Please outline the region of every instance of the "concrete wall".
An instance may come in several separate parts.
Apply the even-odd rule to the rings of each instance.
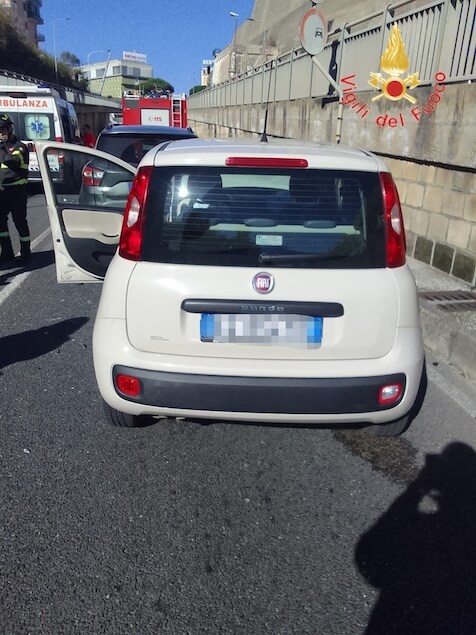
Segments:
[[[368,115],[362,119],[365,107],[359,115],[351,103],[343,108],[342,143],[372,151],[384,156],[393,172],[401,194],[408,237],[408,254],[471,284],[476,284],[476,84],[451,84],[445,86],[438,101],[432,102],[430,97],[437,93],[432,86],[420,87],[413,93],[418,99],[417,105],[382,100],[372,105]],[[273,103],[269,105],[267,130],[270,137],[292,138],[324,143],[336,141],[338,103],[323,104],[321,99],[307,99]],[[263,128],[266,106],[257,104],[224,108],[189,109],[189,124],[201,137],[253,136],[258,138]],[[358,93],[360,104],[370,105],[373,93]],[[430,101],[434,108],[426,115],[421,108]],[[410,111],[417,106],[421,112],[420,120]]]

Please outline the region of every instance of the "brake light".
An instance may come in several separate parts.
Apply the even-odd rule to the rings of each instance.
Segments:
[[[106,171],[93,166],[87,165],[83,168],[82,175],[82,181],[83,185],[88,186],[100,186],[105,173]]]
[[[64,139],[61,137],[55,137],[55,141],[58,142],[64,142]]]
[[[130,260],[140,260],[141,254],[143,231],[145,216],[145,205],[147,193],[153,167],[149,166],[140,169],[134,179],[125,210],[120,239],[119,244],[119,255]]]
[[[308,162],[306,159],[274,157],[228,157],[225,162],[225,165],[230,166],[253,167],[292,168],[308,168]]]
[[[384,218],[386,245],[386,266],[392,268],[402,266],[406,260],[406,243],[403,218],[397,188],[390,173],[380,173],[380,179],[382,192],[384,203]]]

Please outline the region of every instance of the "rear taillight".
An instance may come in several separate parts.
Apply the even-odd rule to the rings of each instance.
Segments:
[[[142,243],[144,221],[145,217],[145,205],[147,193],[153,167],[151,166],[140,168],[134,179],[125,210],[120,239],[119,244],[119,255],[124,258],[131,260],[140,260]]]
[[[406,246],[403,218],[397,189],[393,179],[390,173],[380,173],[380,179],[384,204],[384,216],[386,243],[386,263],[387,267],[398,267],[405,264]]]
[[[105,173],[105,170],[94,167],[94,166],[87,165],[83,168],[82,175],[82,181],[83,185],[88,186],[100,186]]]

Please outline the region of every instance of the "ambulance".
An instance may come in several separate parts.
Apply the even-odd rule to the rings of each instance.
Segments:
[[[29,182],[37,182],[41,180],[35,146],[35,141],[54,141],[74,143],[80,143],[80,133],[77,115],[73,106],[68,101],[64,100],[56,90],[46,85],[31,85],[21,86],[0,86],[0,112],[8,114],[14,125],[14,135],[29,147]],[[63,180],[63,155],[59,152],[50,158],[51,168],[58,172],[58,180]]]

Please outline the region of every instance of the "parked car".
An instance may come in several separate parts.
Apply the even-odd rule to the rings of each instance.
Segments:
[[[125,209],[105,210],[101,204],[86,212],[81,206],[62,203],[49,169],[48,154],[56,151],[56,143],[40,144],[40,159],[56,255],[58,281],[104,281],[93,337],[94,367],[107,421],[118,426],[141,426],[149,417],[184,417],[247,422],[358,427],[367,427],[379,436],[402,434],[416,414],[425,393],[424,353],[416,284],[405,259],[405,235],[397,188],[383,160],[365,151],[343,147],[299,143],[189,139],[160,145],[141,159]],[[134,168],[110,156],[108,160],[133,176]],[[118,251],[106,259],[104,248],[118,245]],[[95,162],[94,150],[84,150]],[[70,145],[70,153],[82,152]]]
[[[136,167],[144,155],[155,146],[166,141],[193,138],[197,137],[190,128],[180,128],[164,126],[152,126],[110,125],[102,130],[99,134],[96,141],[96,148],[107,153],[115,156]],[[111,164],[107,170],[105,163],[99,159],[87,163],[82,170],[82,188],[80,192],[80,198],[83,205],[91,205],[114,206],[118,204],[125,204],[129,193],[129,180],[124,181],[122,170],[116,170]]]
[[[120,158],[129,163],[136,166],[147,152],[155,146],[165,141],[193,138],[197,136],[191,128],[181,128],[165,126],[136,125],[109,125],[99,133],[96,142],[96,148]]]

